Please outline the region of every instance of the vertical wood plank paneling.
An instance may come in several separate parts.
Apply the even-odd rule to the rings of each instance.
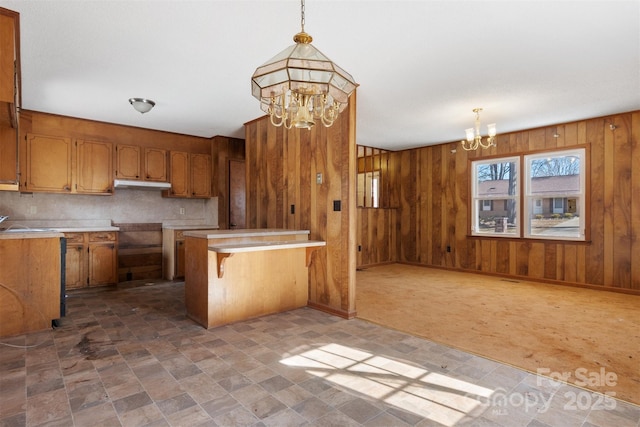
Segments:
[[[505,274],[509,274],[510,258],[510,242],[505,240],[500,239],[496,243],[496,253],[495,268],[495,272]]]
[[[640,262],[639,258],[640,250],[640,111],[633,113],[631,119],[631,154],[632,164],[630,181],[631,185],[630,194],[631,192],[631,204],[630,208],[631,220],[631,229],[630,233],[632,237],[630,250],[634,260],[631,264],[631,281],[630,288],[640,290]]]
[[[416,245],[418,249],[418,256],[419,262],[424,263],[433,264],[433,250],[432,241],[429,237],[433,231],[433,215],[430,209],[432,205],[434,196],[437,197],[432,190],[432,185],[433,179],[431,154],[433,150],[420,150],[415,153],[418,157],[417,162],[417,169],[418,177],[417,182],[418,188],[417,188],[419,204],[419,223],[416,228],[416,235],[419,239]]]
[[[544,257],[544,278],[549,279],[557,279],[557,255],[558,245],[551,243],[547,243],[549,244],[545,244]]]
[[[561,281],[565,280],[565,257],[564,250],[565,246],[559,243],[556,247],[556,268],[555,279]]]
[[[416,176],[416,151],[412,150],[403,151],[400,162],[402,166],[399,171],[402,184],[400,190],[400,200],[401,212],[399,240],[401,260],[408,262],[416,262],[416,224],[415,222],[417,205],[416,202],[416,180],[411,178]]]
[[[326,153],[325,161],[326,175],[334,178],[328,181],[325,192],[319,197],[320,201],[324,200],[324,206],[319,206],[318,209],[327,225],[327,241],[332,243],[333,247],[342,247],[343,228],[342,213],[333,211],[333,201],[342,201],[342,192],[343,188],[342,175],[343,170],[342,155],[344,147],[341,143],[340,126],[332,127],[319,130],[327,133],[326,137],[317,139],[319,141],[327,141],[327,146],[319,151]],[[340,280],[346,259],[342,259],[346,254],[343,250],[328,252],[329,257],[328,264],[328,278],[327,283],[329,287],[325,299],[320,299],[327,305],[341,307],[343,295],[340,286]],[[346,229],[344,235],[346,239]],[[345,211],[347,207],[345,203]]]
[[[469,200],[469,182],[467,176],[468,172],[467,167],[468,163],[467,160],[466,151],[458,148],[452,144],[450,149],[456,149],[455,166],[456,180],[455,202],[457,207],[457,213],[455,217],[455,241],[452,246],[452,250],[455,255],[454,261],[454,265],[464,269],[470,268],[468,253],[465,249],[465,242],[467,237],[469,220],[468,206]]]
[[[627,114],[610,118],[616,127],[613,132],[613,150],[615,170],[612,181],[614,181],[613,208],[613,237],[614,257],[612,286],[623,287],[631,282],[631,267],[632,261],[631,244],[633,236],[631,209],[631,175],[632,162],[631,127],[631,116]],[[636,254],[636,258],[640,259],[640,255]]]
[[[441,147],[442,156],[445,170],[443,176],[443,180],[445,183],[445,191],[443,192],[445,199],[445,209],[446,227],[443,227],[442,237],[443,241],[440,250],[444,255],[444,261],[443,265],[447,267],[455,267],[454,257],[450,250],[448,252],[446,248],[452,248],[456,240],[456,217],[458,213],[457,209],[456,196],[457,177],[456,173],[455,162],[456,158],[447,145],[443,144]]]
[[[614,176],[615,164],[615,148],[614,135],[613,131],[608,130],[604,132],[604,174],[605,178],[604,183],[603,199],[604,215],[604,252],[602,261],[604,265],[604,282],[605,286],[612,286],[614,281],[614,235],[614,206],[615,188],[616,182],[612,179],[605,179]]]
[[[590,195],[590,225],[591,243],[586,249],[587,260],[586,265],[587,270],[586,275],[589,279],[589,283],[597,285],[604,285],[605,251],[605,184],[606,180],[605,163],[604,119],[594,119],[587,122],[583,126],[579,126],[579,135],[582,128],[587,142],[590,146],[590,170],[589,177],[591,190]]]
[[[577,262],[577,254],[576,245],[572,244],[565,244],[564,247],[564,280],[568,282],[575,283],[577,276],[576,272]]]
[[[443,212],[443,174],[442,153],[440,149],[435,147],[431,147],[432,159],[432,178],[430,191],[433,195],[431,199],[431,205],[428,211],[431,218],[432,229],[430,230],[432,239],[431,243],[432,257],[433,265],[442,266],[442,254],[441,250],[442,244],[442,230],[446,223],[446,218]]]

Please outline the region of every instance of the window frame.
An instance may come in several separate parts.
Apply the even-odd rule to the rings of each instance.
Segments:
[[[522,216],[523,232],[523,237],[529,239],[554,240],[559,240],[579,242],[584,242],[586,239],[586,233],[587,227],[585,222],[587,189],[586,190],[587,174],[586,166],[587,164],[587,151],[585,147],[576,147],[574,148],[559,148],[554,150],[532,153],[523,155],[524,187],[522,198],[523,202]],[[551,193],[543,197],[539,194],[533,194],[531,186],[532,182],[531,169],[532,161],[545,158],[546,157],[576,157],[580,159],[579,168],[579,189],[577,193],[567,193],[559,192]],[[527,217],[533,210],[535,200],[539,198],[543,198],[551,199],[551,208],[552,214],[557,214],[557,203],[559,200],[562,204],[563,215],[564,213],[564,200],[575,197],[579,200],[577,211],[579,212],[578,219],[578,237],[574,237],[566,235],[560,235],[546,236],[532,233],[530,218]]]
[[[479,237],[518,238],[521,234],[521,228],[520,221],[518,220],[521,207],[521,202],[520,198],[521,192],[521,171],[522,163],[519,155],[504,156],[481,158],[471,160],[471,194],[469,232],[473,237]],[[515,195],[509,198],[514,200],[516,211],[515,231],[510,233],[506,232],[500,234],[490,233],[484,233],[480,231],[480,216],[479,212],[483,212],[484,200],[492,200],[492,207],[495,207],[495,200],[508,200],[501,196],[492,197],[490,196],[479,196],[477,190],[478,185],[477,174],[478,168],[484,165],[494,164],[492,163],[513,163],[516,168],[515,172],[516,176],[516,183]]]
[[[538,240],[546,242],[556,241],[580,244],[591,242],[590,201],[590,147],[587,143],[570,146],[504,154],[470,158],[468,159],[469,181],[469,196],[467,230],[468,236],[472,238],[494,238],[533,241]],[[525,201],[528,192],[525,187],[529,185],[525,157],[534,156],[552,155],[556,156],[564,152],[580,151],[582,149],[581,166],[581,185],[580,224],[582,232],[579,239],[570,237],[559,236],[547,237],[529,233],[525,214],[526,210]],[[500,234],[480,233],[475,231],[477,219],[476,212],[478,208],[478,201],[476,197],[476,186],[477,182],[476,169],[476,164],[486,164],[503,162],[518,158],[517,163],[519,176],[517,181],[517,193],[518,201],[516,207],[516,217],[517,233],[507,234]],[[529,199],[534,203],[535,197]]]

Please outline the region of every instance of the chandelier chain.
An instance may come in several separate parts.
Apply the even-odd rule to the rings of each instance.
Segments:
[[[305,4],[304,0],[301,0],[301,31],[304,32],[305,20]]]

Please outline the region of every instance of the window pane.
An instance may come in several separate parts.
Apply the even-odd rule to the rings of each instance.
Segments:
[[[473,187],[474,199],[473,210],[474,224],[471,232],[476,235],[487,235],[512,237],[519,234],[517,212],[519,189],[517,168],[518,158],[504,158],[474,162],[474,182]]]
[[[572,150],[525,156],[527,189],[525,203],[528,214],[526,232],[527,237],[558,239],[584,240],[584,224],[582,216],[584,209],[584,185],[585,179],[582,165],[584,164],[584,149]]]

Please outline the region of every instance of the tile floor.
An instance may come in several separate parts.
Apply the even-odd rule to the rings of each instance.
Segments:
[[[441,426],[629,426],[640,427],[640,407],[612,399],[608,399],[495,362],[357,319],[346,320],[305,308],[205,331],[184,316],[183,283],[175,282],[70,293],[67,315],[56,330],[2,340],[0,347],[0,426]]]

